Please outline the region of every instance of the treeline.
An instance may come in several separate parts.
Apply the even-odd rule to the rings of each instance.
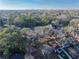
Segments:
[[[32,28],[38,26],[42,26],[46,25],[51,24],[52,21],[57,19],[56,18],[55,16],[50,16],[52,17],[48,16],[37,16],[27,15],[29,16],[22,15],[16,16],[10,15],[7,20],[6,23],[9,25],[14,25],[19,27],[23,27],[21,28],[26,27]],[[3,19],[0,19],[1,26],[3,23],[3,21],[2,23]]]

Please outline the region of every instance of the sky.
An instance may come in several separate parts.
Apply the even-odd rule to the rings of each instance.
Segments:
[[[9,10],[7,9],[12,10],[17,10],[20,9],[18,10],[22,9],[20,10],[24,9],[22,10],[27,9],[79,9],[79,0],[0,0],[0,9],[3,10]]]

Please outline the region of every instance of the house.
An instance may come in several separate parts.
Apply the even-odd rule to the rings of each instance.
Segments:
[[[3,25],[7,24],[7,19],[6,18],[2,18],[1,20],[0,18],[0,27],[5,26]]]
[[[16,53],[12,55],[11,59],[24,59],[24,54],[20,53]]]

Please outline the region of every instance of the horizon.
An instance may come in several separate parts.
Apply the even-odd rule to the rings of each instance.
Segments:
[[[59,9],[61,8],[55,9],[54,8],[48,9],[50,8],[46,9],[48,8],[44,9],[46,8],[42,9],[43,8],[35,9],[30,9],[24,8],[26,9],[0,9],[0,11],[3,10],[79,10],[78,8],[65,8],[61,9],[63,8]]]

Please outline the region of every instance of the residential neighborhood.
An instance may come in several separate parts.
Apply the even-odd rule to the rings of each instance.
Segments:
[[[79,59],[79,10],[0,10],[0,59]]]

